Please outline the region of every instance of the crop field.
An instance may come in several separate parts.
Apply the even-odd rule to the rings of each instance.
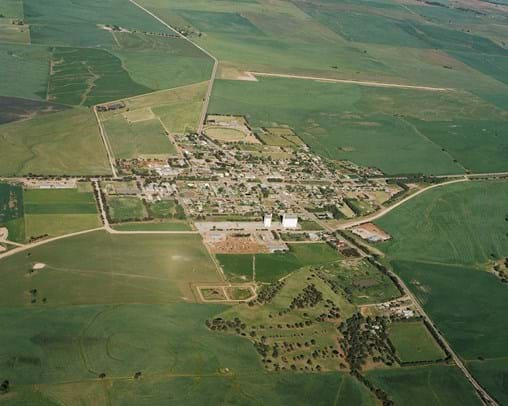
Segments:
[[[0,175],[9,176],[18,176],[31,174],[74,175],[109,174],[110,172],[105,151],[101,141],[93,113],[84,109],[74,109],[43,116],[39,116],[29,120],[10,123],[0,126],[0,149],[3,155],[0,161]]]
[[[102,231],[97,231],[52,242],[30,249],[30,257],[22,252],[0,260],[3,279],[0,306],[33,306],[83,304],[154,303],[164,304],[179,301],[194,301],[194,295],[190,283],[208,283],[220,281],[219,275],[199,236],[190,234],[172,235],[155,234],[151,235],[112,235]],[[46,264],[43,269],[29,272],[36,263]],[[33,299],[29,292],[32,288],[38,291]]]
[[[288,125],[317,153],[329,158],[350,160],[359,164],[376,167],[389,174],[422,172],[427,174],[460,173],[467,169],[482,171],[507,169],[503,153],[508,141],[507,135],[500,129],[508,123],[506,115],[475,96],[443,92],[439,93],[405,89],[392,89],[292,79],[270,78],[259,78],[257,82],[218,80],[215,84],[209,113],[245,115],[253,127],[270,127],[278,125]],[[462,138],[469,140],[468,149],[459,149],[454,128],[434,136],[435,122],[440,122],[446,117],[451,117],[461,122],[462,127],[468,128],[468,133],[460,132]],[[482,131],[489,128],[490,132]]]
[[[368,379],[385,391],[389,393],[395,404],[403,405],[408,404],[422,406],[426,406],[432,404],[443,404],[460,406],[465,405],[480,405],[481,403],[474,393],[474,391],[457,367],[445,365],[430,365],[426,366],[406,367],[397,369],[369,371],[367,374]]]
[[[176,149],[173,143],[169,140],[167,135],[158,118],[154,118],[136,121],[132,122],[122,115],[118,114],[103,122],[105,129],[115,157],[117,159],[150,158],[164,159],[176,154]]]
[[[4,0],[0,6],[0,14],[5,18],[13,18],[19,19],[23,18],[23,0]]]
[[[24,218],[26,239],[34,238],[45,235],[52,237],[78,231],[96,228],[101,226],[93,193],[80,191],[77,189],[57,189],[53,190],[39,189],[28,189],[23,192],[24,210]]]
[[[337,261],[340,257],[338,253],[325,243],[315,244],[289,244],[290,251],[286,253],[260,254],[255,254],[255,269],[256,281],[272,283],[276,281],[299,268],[310,265],[319,265]],[[234,281],[239,281],[252,280],[253,272],[253,255],[245,254],[217,254],[216,256],[222,266],[227,277]]]
[[[131,222],[133,223],[126,222],[119,224],[112,225],[114,229],[120,231],[191,231],[192,229],[190,225],[186,221],[168,220],[162,221],[140,222]]]
[[[495,393],[497,400],[502,404],[506,404],[508,401],[508,392],[506,386],[506,378],[508,375],[508,363],[505,357],[504,359],[482,360],[474,360],[467,363],[468,367],[477,378],[481,381],[483,386],[491,393]]]
[[[444,352],[439,346],[428,330],[423,322],[418,321],[416,322],[400,322],[392,324],[389,329],[389,338],[396,350],[398,356],[402,363],[406,363],[443,360],[446,356]]]
[[[0,42],[13,43],[30,43],[30,34],[29,29],[27,26],[15,24],[13,19],[2,18],[0,15]]]
[[[135,196],[109,196],[107,199],[107,204],[109,213],[113,222],[132,221],[146,219],[148,215],[146,208],[141,199]]]
[[[506,389],[498,382],[508,373],[507,364],[501,361],[508,356],[506,345],[508,327],[505,315],[508,310],[506,288],[498,278],[487,271],[494,260],[508,256],[508,236],[507,209],[508,183],[499,181],[459,183],[430,191],[407,203],[376,222],[394,238],[379,247],[387,253],[395,270],[405,281],[459,355],[476,367],[473,371],[481,384],[489,386],[494,397],[506,398]],[[475,362],[485,358],[489,363]],[[491,361],[492,369],[488,368]]]
[[[47,85],[49,74],[49,68],[50,50],[46,47],[28,47],[20,45],[4,44],[0,44],[0,62],[2,77],[2,85],[0,88],[0,95],[40,100],[46,100]]]

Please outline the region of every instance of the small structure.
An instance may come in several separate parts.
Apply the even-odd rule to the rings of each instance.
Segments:
[[[290,214],[284,213],[282,217],[282,227],[285,228],[293,228],[293,229],[298,227],[298,216],[294,214]]]
[[[264,217],[264,227],[266,228],[270,228],[272,224],[272,215],[271,213],[269,214],[265,214]]]

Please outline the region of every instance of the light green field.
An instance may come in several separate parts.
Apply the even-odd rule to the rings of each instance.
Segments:
[[[368,379],[373,383],[390,394],[390,398],[397,404],[404,405],[408,404],[422,406],[426,406],[432,404],[443,404],[460,406],[465,405],[480,405],[481,403],[474,391],[457,367],[444,365],[408,367],[396,369],[371,371],[366,374]]]
[[[103,231],[98,231],[64,239],[32,248],[28,257],[24,251],[0,261],[3,279],[1,291],[0,306],[25,306],[30,305],[29,289],[37,288],[37,302],[31,306],[41,306],[136,303],[171,303],[177,301],[194,301],[194,294],[189,283],[207,283],[220,281],[219,275],[199,236],[190,234],[173,235],[153,234],[135,235],[109,234]],[[28,272],[34,264],[39,262],[46,264],[45,268],[32,274]],[[43,297],[47,299],[46,305],[42,301]]]
[[[145,206],[140,198],[133,196],[109,196],[107,200],[108,209],[112,222],[131,221],[147,219],[148,214]]]
[[[392,343],[401,362],[404,363],[432,361],[440,360],[445,358],[445,353],[439,346],[428,330],[423,322],[418,321],[416,322],[403,322],[393,323],[389,329],[389,338]]]
[[[40,189],[29,189],[24,191],[24,218],[26,239],[28,240],[33,237],[47,236],[51,237],[94,228],[100,227],[101,223],[98,214],[95,200],[92,192],[83,192],[76,189],[56,189],[52,190]]]
[[[319,265],[337,261],[340,257],[338,253],[325,243],[312,244],[289,244],[290,251],[286,253],[262,254],[255,254],[256,281],[263,282],[274,282],[299,268],[310,265]],[[221,264],[229,280],[238,281],[252,280],[253,270],[253,255],[247,254],[217,254],[216,256]]]
[[[29,27],[24,25],[20,25],[14,24],[13,20],[8,18],[4,18],[0,17],[0,42],[13,43],[17,43],[26,44],[30,42],[30,36]]]
[[[172,144],[158,118],[147,119],[142,121],[129,122],[123,115],[118,114],[103,122],[108,138],[113,150],[113,153],[116,159],[153,158],[158,158],[163,159],[176,154],[176,147]]]
[[[507,139],[500,130],[497,137],[490,136],[486,148],[481,137],[469,137],[471,150],[460,151],[457,146],[447,149],[448,143],[456,143],[452,133],[444,139],[431,136],[434,121],[451,119],[461,120],[466,125],[493,127],[490,120],[497,121],[496,126],[500,129],[507,122],[504,114],[478,98],[471,95],[448,92],[429,92],[418,90],[381,88],[363,86],[292,79],[268,78],[259,78],[258,82],[218,80],[215,84],[209,113],[245,115],[253,127],[269,127],[288,124],[317,153],[328,158],[350,160],[362,165],[377,167],[388,174],[422,172],[427,174],[460,173],[465,171],[464,165],[478,171],[505,168],[506,164],[502,151]],[[417,119],[430,128],[417,126],[411,119]]]
[[[0,6],[0,15],[6,18],[23,18],[23,0],[3,0]]]
[[[18,176],[31,174],[58,175],[97,175],[110,173],[106,155],[98,130],[93,113],[84,109],[75,109],[42,116],[38,116],[30,120],[10,123],[0,126],[0,149],[3,154],[0,164],[0,175],[11,176]]]
[[[155,218],[162,219],[176,219],[183,220],[186,218],[185,213],[183,208],[177,201],[173,200],[163,200],[155,202],[149,204],[148,208],[150,216]]]
[[[395,270],[412,290],[445,337],[463,359],[472,361],[482,358],[492,361],[492,368],[479,362],[473,372],[481,384],[491,389],[491,393],[495,398],[506,399],[506,390],[500,382],[501,377],[507,374],[508,370],[503,360],[508,355],[506,344],[508,327],[505,315],[508,310],[507,289],[496,276],[487,272],[487,263],[497,258],[508,256],[508,224],[506,220],[507,210],[508,182],[472,182],[450,185],[427,192],[393,211],[376,223],[393,236],[392,240],[379,247],[387,253]]]

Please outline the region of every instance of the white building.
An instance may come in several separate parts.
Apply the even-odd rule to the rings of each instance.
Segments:
[[[264,217],[264,227],[266,228],[270,228],[272,224],[272,215],[271,213],[269,214],[265,214]]]
[[[298,226],[298,216],[293,214],[288,214],[284,213],[282,217],[282,226],[285,228],[297,228]]]

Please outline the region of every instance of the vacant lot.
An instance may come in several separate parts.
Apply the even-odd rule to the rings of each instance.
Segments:
[[[107,198],[107,202],[109,214],[113,222],[129,221],[142,220],[147,218],[148,214],[145,206],[141,199],[135,196],[111,196]]]
[[[418,362],[439,360],[445,358],[444,352],[439,346],[426,327],[424,323],[420,321],[414,322],[400,322],[392,324],[389,329],[389,338],[392,343],[401,362],[404,363]]]
[[[110,174],[105,151],[101,141],[93,114],[89,111],[84,109],[76,109],[43,116],[39,116],[30,120],[11,123],[0,126],[0,149],[4,153],[0,163],[0,175],[9,176],[18,176],[31,174],[60,175],[89,175]]]

